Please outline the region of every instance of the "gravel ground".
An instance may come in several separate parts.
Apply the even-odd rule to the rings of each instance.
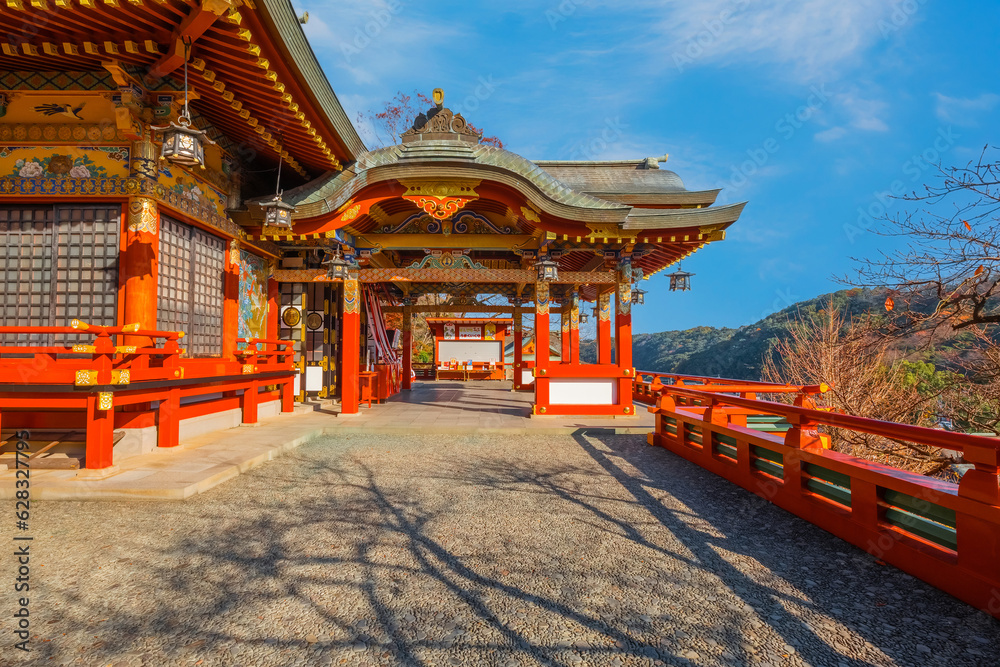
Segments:
[[[1000,623],[975,610],[661,449],[648,448],[643,437],[594,433],[572,436],[340,436],[316,441],[185,503],[43,502],[33,506],[32,627],[37,634],[30,660],[12,650],[8,632],[0,649],[0,664],[167,665],[832,665],[998,665]],[[4,626],[9,628],[14,594],[3,584]]]

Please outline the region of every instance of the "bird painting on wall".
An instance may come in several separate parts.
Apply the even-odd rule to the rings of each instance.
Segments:
[[[82,102],[77,106],[67,103],[68,104],[48,103],[33,107],[36,112],[49,116],[53,116],[60,115],[79,120],[83,120],[83,116],[79,115],[86,103]]]

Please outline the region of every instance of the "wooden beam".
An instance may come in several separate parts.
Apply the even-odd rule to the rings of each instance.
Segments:
[[[356,248],[406,249],[421,249],[425,248],[448,249],[509,250],[514,248],[525,249],[529,248],[534,249],[538,247],[538,240],[530,235],[491,235],[469,234],[366,234],[358,236]]]
[[[194,8],[175,30],[168,46],[168,53],[150,67],[148,76],[153,79],[161,79],[183,65],[185,50],[183,41],[188,38],[193,42],[200,38],[215,22],[218,18],[231,9],[232,5],[231,0],[202,0],[201,6]]]
[[[512,306],[458,305],[424,305],[420,306],[410,306],[411,312],[415,314],[434,313],[448,313],[481,312],[513,314],[518,310],[525,311],[524,308],[517,309]],[[404,308],[400,306],[382,306],[383,313],[402,313]]]

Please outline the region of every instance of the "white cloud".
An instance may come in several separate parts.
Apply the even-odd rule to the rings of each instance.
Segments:
[[[952,97],[935,92],[936,102],[935,112],[938,118],[945,122],[968,126],[978,124],[977,116],[984,112],[988,112],[994,109],[1000,101],[1000,96],[990,93],[984,93],[974,98],[964,98]]]
[[[849,118],[850,127],[862,130],[883,132],[888,131],[889,127],[883,119],[884,115],[888,108],[888,104],[883,101],[862,96],[855,92],[851,92],[842,96],[839,101]]]
[[[847,129],[841,126],[837,126],[818,132],[813,136],[816,140],[824,143],[836,141],[846,136],[848,132]]]
[[[879,26],[892,11],[892,0],[868,0],[864,2],[846,2],[842,0],[700,0],[659,0],[650,4],[665,11],[666,16],[654,25],[671,63],[681,69],[709,63],[725,65],[752,62],[787,66],[792,76],[805,80],[820,80],[844,63],[855,61],[870,46],[883,36]]]
[[[357,84],[372,85],[400,72],[417,70],[422,64],[424,68],[433,68],[432,56],[437,45],[458,35],[457,29],[420,20],[418,6],[396,0],[343,0],[335,4],[313,0],[295,0],[297,14],[308,9],[310,16],[303,29],[313,49],[323,63],[347,72]]]

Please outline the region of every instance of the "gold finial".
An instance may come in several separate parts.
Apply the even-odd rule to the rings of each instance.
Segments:
[[[443,107],[444,93],[443,88],[435,88],[432,93],[434,103],[439,109]]]

